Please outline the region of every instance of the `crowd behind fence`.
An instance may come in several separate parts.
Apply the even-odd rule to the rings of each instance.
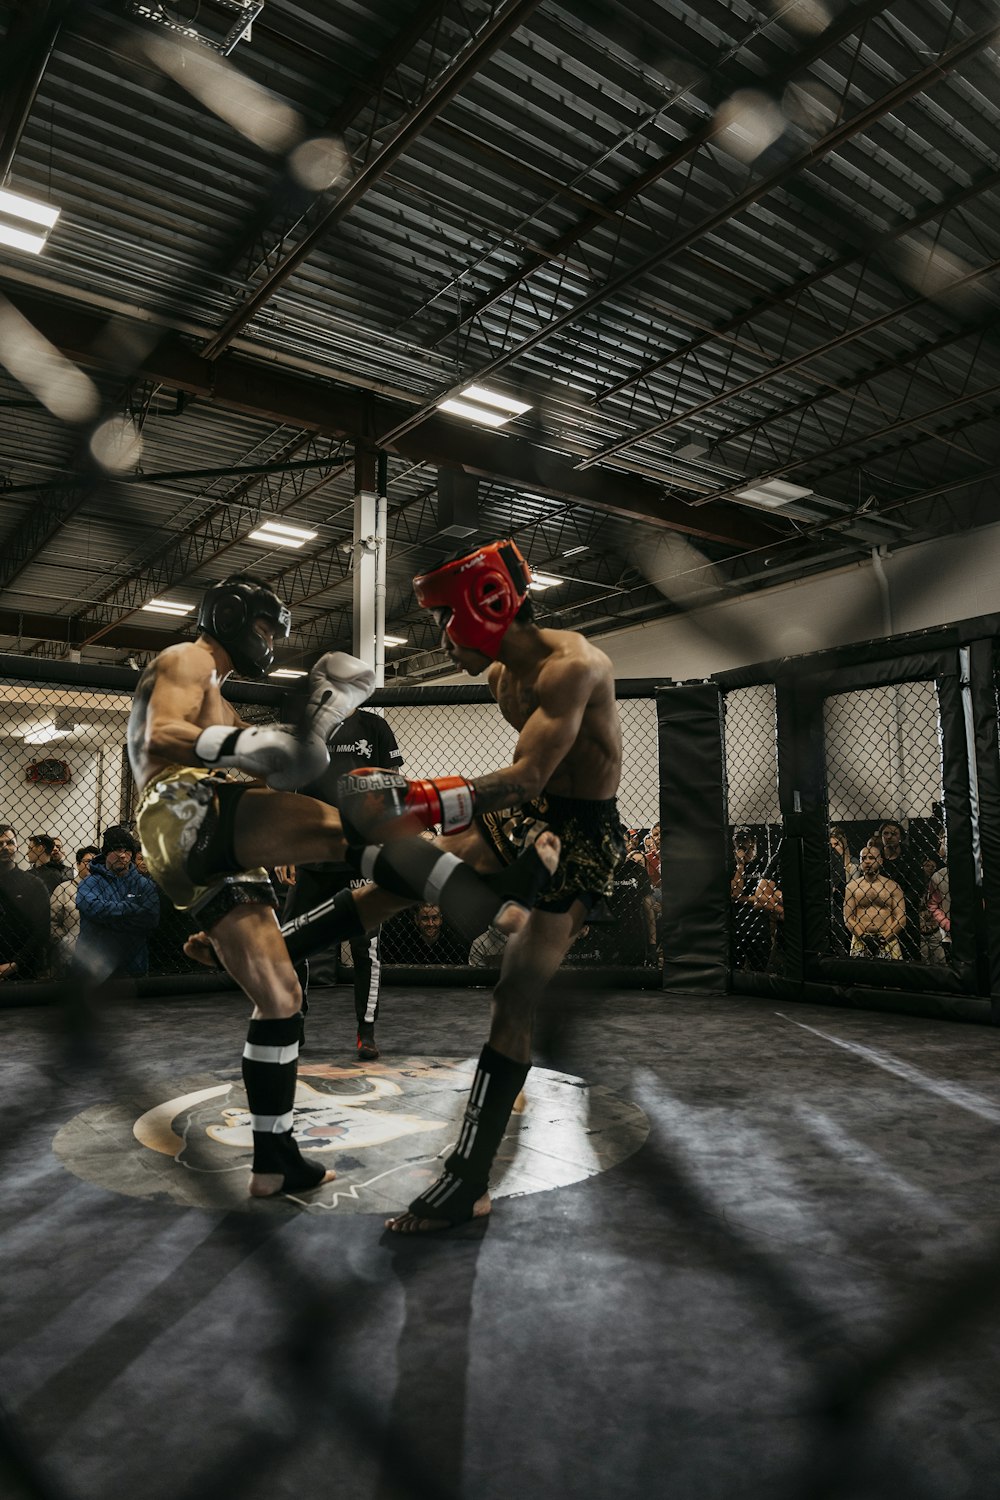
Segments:
[[[0,967],[10,979],[31,983],[65,976],[82,928],[112,935],[122,948],[124,972],[136,978],[191,979],[206,972],[181,951],[198,923],[149,881],[134,831],[136,796],[124,743],[137,673],[129,669],[78,666],[9,658],[0,667],[0,824],[8,831],[0,836]],[[597,907],[568,957],[567,968],[633,970],[640,981],[654,979],[661,959],[657,728],[652,687],[632,688],[620,702],[625,752],[619,804],[630,848],[616,875],[614,893]],[[516,735],[483,688],[386,690],[372,699],[397,738],[406,771],[413,776],[481,775],[511,761]],[[422,906],[393,918],[382,928],[383,965],[411,970],[473,971],[498,967],[504,939],[491,930],[471,945],[450,929],[437,908]],[[235,682],[226,689],[244,720],[271,723],[282,717],[283,696],[279,687]],[[350,977],[350,953],[321,955],[318,971],[329,979]],[[37,881],[45,887],[45,901],[30,902],[30,921],[25,916],[25,891],[37,894]]]

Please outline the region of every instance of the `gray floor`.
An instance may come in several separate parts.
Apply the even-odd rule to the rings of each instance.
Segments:
[[[565,1002],[503,1164],[502,1195],[488,1224],[417,1242],[383,1235],[376,1200],[245,1205],[239,1145],[210,1143],[198,1159],[170,1155],[178,1099],[189,1123],[236,1083],[243,1011],[235,996],[126,1004],[106,1021],[102,1056],[69,1057],[53,1014],[29,1009],[4,1012],[5,1188],[0,1216],[5,1314],[0,1380],[16,1453],[0,1471],[0,1494],[143,1500],[180,1496],[276,1500],[302,1495],[381,1500],[408,1493],[490,1500],[631,1496],[948,1500],[996,1493],[1000,1440],[997,1315],[1000,1033],[959,1023],[748,1000],[712,1001],[623,992]],[[362,1075],[353,1068],[351,1004],[345,992],[316,996],[304,1068],[337,1106],[323,1115],[342,1188],[378,1179],[386,1203],[434,1155],[485,1029],[483,993],[387,991],[382,1064]],[[361,1150],[335,1134],[358,1121],[358,1103],[371,1141]],[[200,1175],[210,1188],[176,1197],[173,1184]],[[18,1451],[35,1476],[18,1479]]]

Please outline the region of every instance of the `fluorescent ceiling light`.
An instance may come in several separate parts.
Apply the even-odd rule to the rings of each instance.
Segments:
[[[810,496],[814,493],[810,488],[795,485],[779,480],[768,480],[757,486],[750,486],[733,492],[735,497],[770,508],[779,508],[794,501]]]
[[[31,253],[39,253],[44,246],[51,229],[59,218],[60,210],[0,188],[0,242]],[[42,232],[27,230],[26,225],[41,226]]]
[[[570,557],[585,552],[590,549],[585,545],[577,545],[565,550],[562,554],[563,557]]]
[[[400,637],[392,635],[386,635],[382,638],[385,646],[398,646],[408,643],[408,637]]]
[[[268,674],[270,677],[284,679],[297,679],[307,675],[305,670],[292,669],[283,667],[274,670]]]
[[[24,197],[6,190],[0,190],[0,214],[51,229],[59,218],[60,210]]]
[[[185,616],[193,610],[194,604],[185,604],[175,601],[153,599],[141,607],[144,611],[160,613],[175,616]]]
[[[531,409],[530,405],[491,390],[487,387],[473,384],[461,392],[462,397],[470,401],[498,409],[514,415],[522,415]]]
[[[257,529],[248,534],[250,538],[273,545],[298,548],[308,541],[316,539],[318,532],[271,521],[261,522]]]
[[[458,399],[447,399],[438,403],[438,409],[493,428],[503,426],[513,418],[522,415],[531,409],[530,405],[491,390],[487,387],[473,384],[461,391]]]
[[[450,399],[439,402],[438,409],[490,427],[498,428],[506,424],[510,419],[510,415],[494,411],[459,400]]]
[[[40,253],[46,242],[47,236],[29,233],[0,222],[0,243],[34,254]]]
[[[542,572],[534,572],[528,588],[539,591],[555,586],[559,586],[567,581],[560,577]]]
[[[54,722],[50,721],[24,734],[23,739],[25,744],[44,744],[60,738],[66,737],[72,732],[69,730],[56,728]]]

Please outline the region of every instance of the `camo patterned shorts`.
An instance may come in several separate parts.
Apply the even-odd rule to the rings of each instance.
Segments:
[[[594,800],[562,797],[545,793],[515,809],[477,815],[475,821],[490,847],[505,866],[511,863],[536,836],[547,829],[558,836],[562,844],[558,866],[548,891],[536,903],[537,910],[558,913],[567,911],[576,899],[582,902],[589,913],[601,898],[612,894],[614,871],[624,855],[625,842],[616,799]]]

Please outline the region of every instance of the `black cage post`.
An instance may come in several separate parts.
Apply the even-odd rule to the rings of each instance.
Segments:
[[[684,683],[657,691],[660,770],[661,858],[664,943],[663,985],[666,990],[704,994],[726,994],[729,944],[729,887],[727,871],[725,777],[724,773],[721,694],[714,682]]]

